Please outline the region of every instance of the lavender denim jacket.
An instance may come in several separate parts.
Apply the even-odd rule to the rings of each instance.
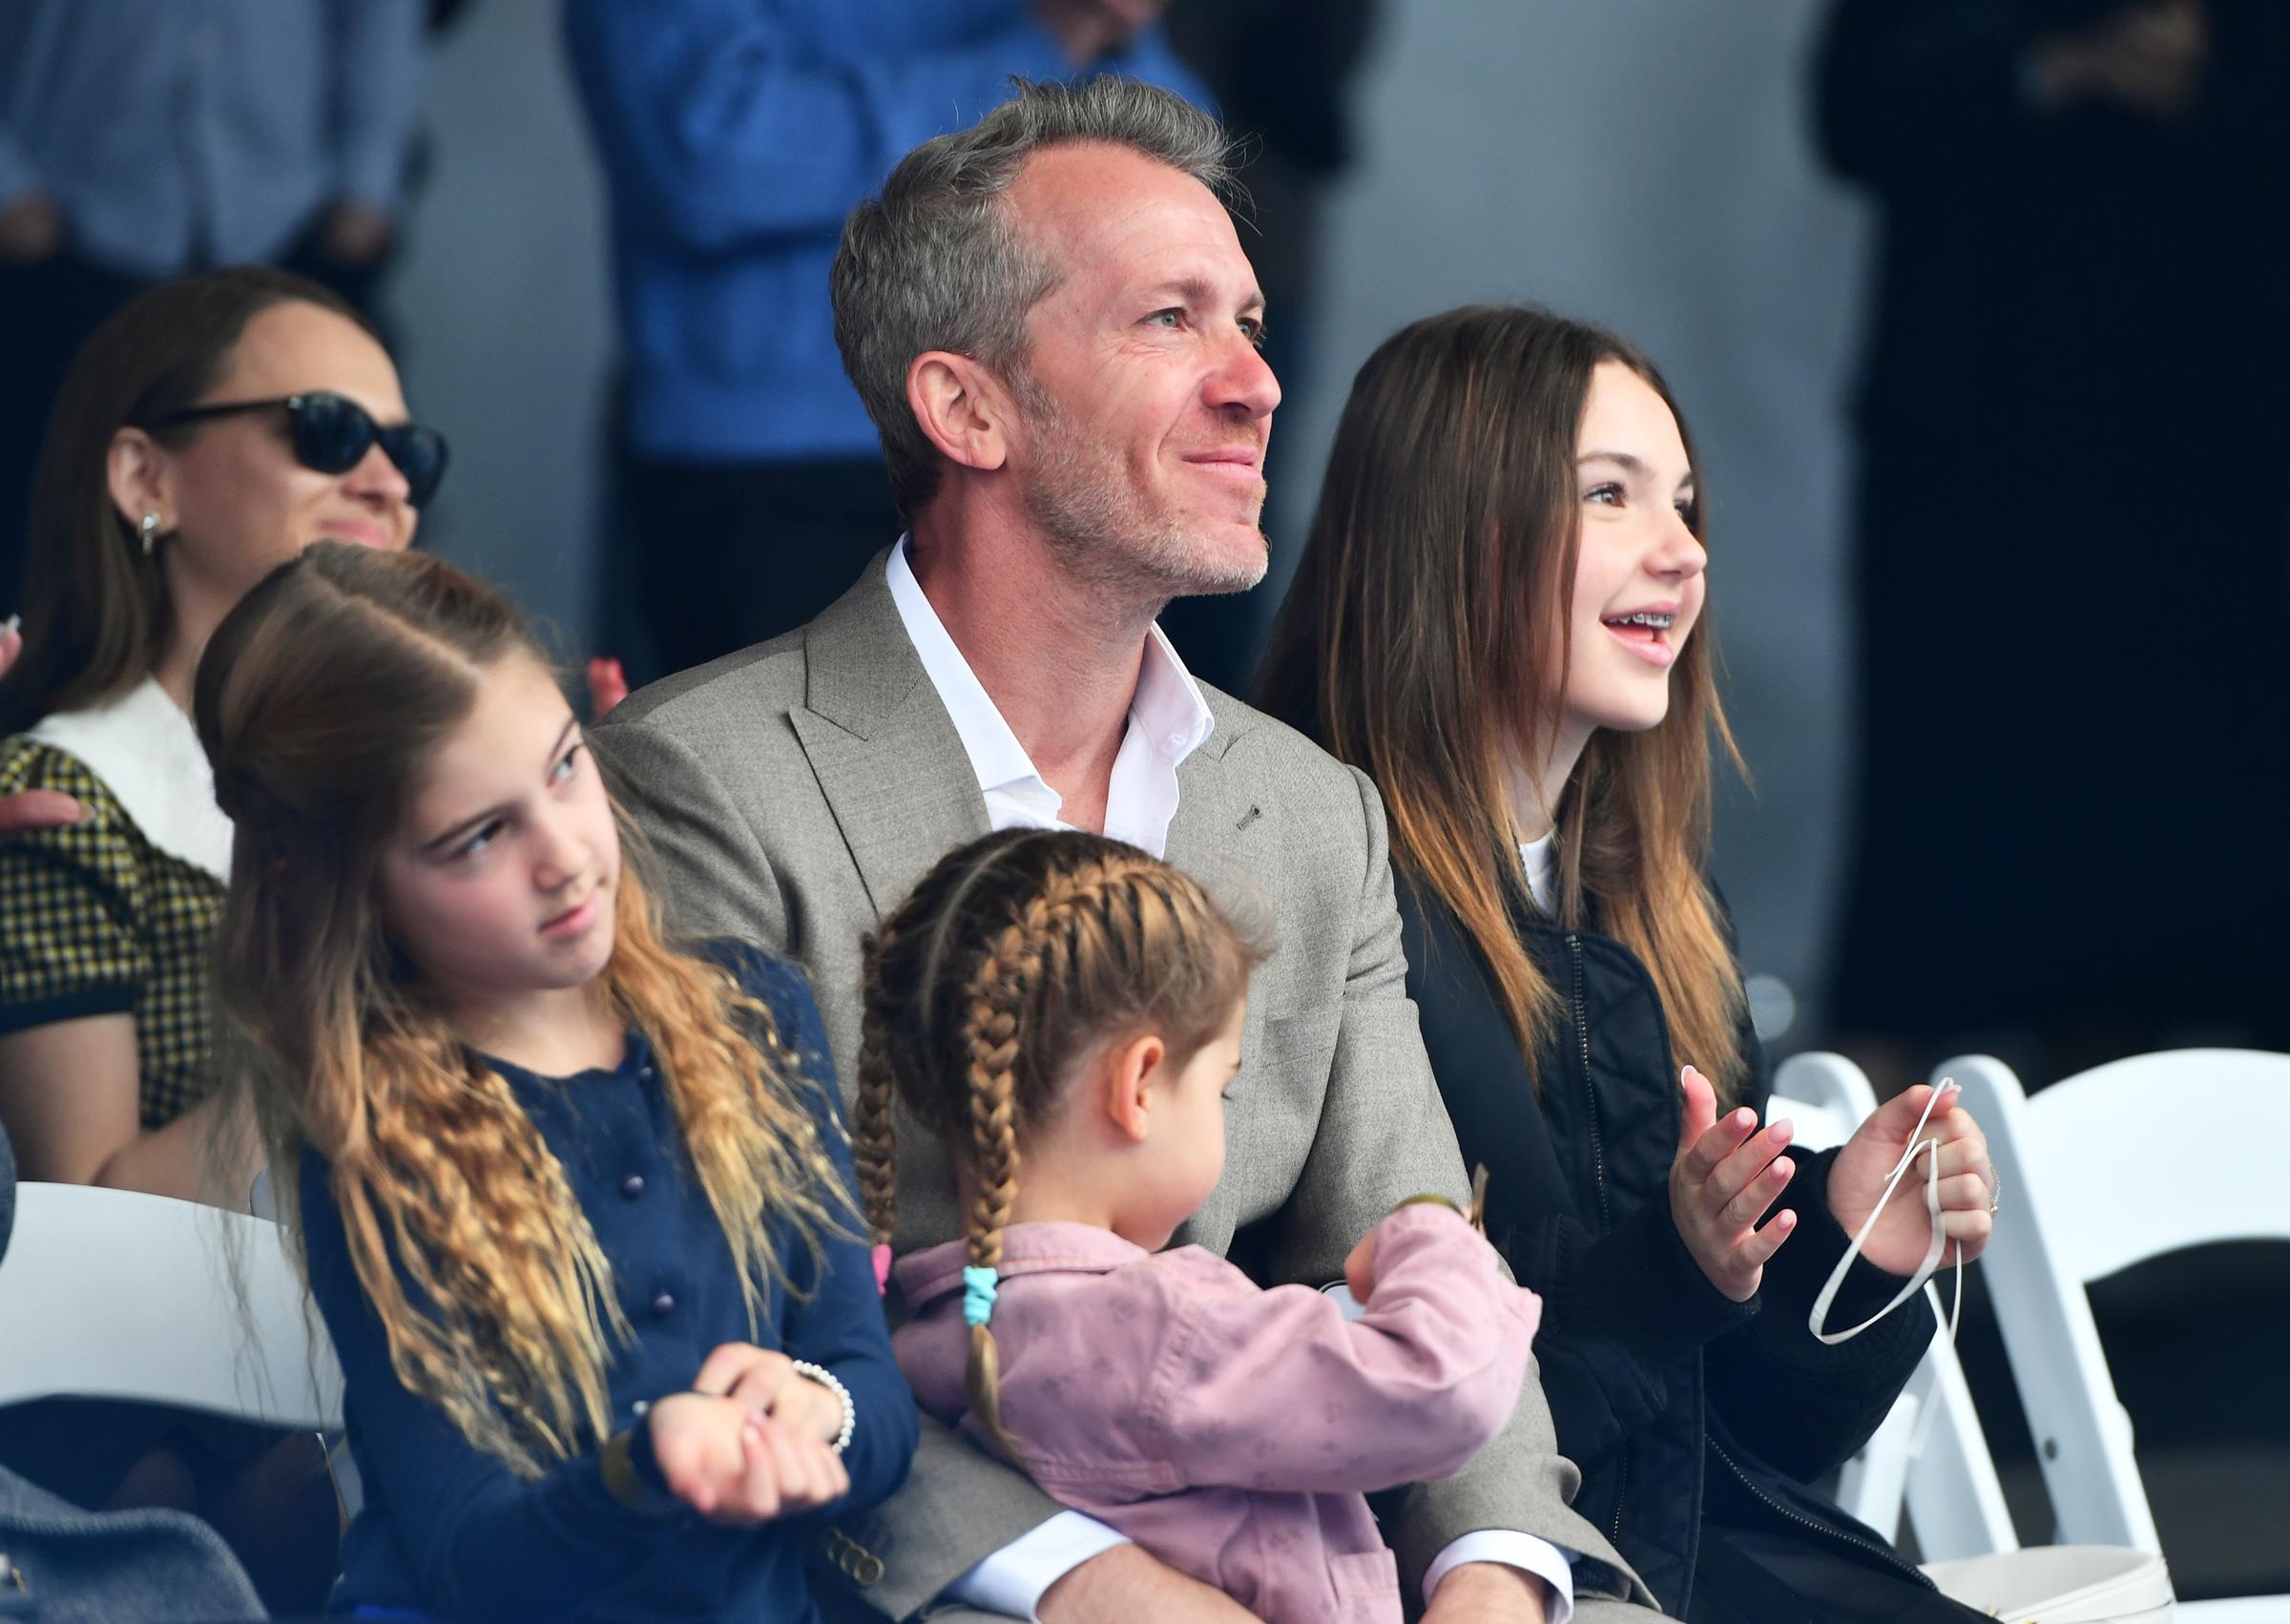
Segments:
[[[1197,1245],[1153,1255],[1107,1231],[1071,1222],[1026,1223],[1008,1229],[992,1326],[1000,1355],[1003,1423],[1020,1443],[1020,1466],[1055,1500],[1105,1522],[1168,1564],[1224,1592],[1269,1624],[1397,1624],[1402,1615],[1396,1567],[1364,1498],[1364,1492],[1454,1474],[1508,1423],[1520,1393],[1541,1301],[1505,1277],[1491,1248],[1448,1208],[1414,1203],[1385,1218],[1375,1231],[1375,1284],[1364,1316],[1348,1323],[1333,1300],[1303,1284],[1262,1289],[1234,1265]],[[924,1407],[992,1450],[966,1405],[967,1330],[962,1312],[962,1241],[908,1255],[894,1273],[912,1318],[893,1338],[894,1352]]]

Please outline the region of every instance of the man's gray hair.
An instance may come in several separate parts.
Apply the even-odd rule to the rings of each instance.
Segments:
[[[907,400],[906,381],[913,358],[937,349],[969,356],[1010,379],[1023,367],[1028,313],[1055,282],[1058,268],[1016,230],[1000,199],[1029,158],[1048,147],[1079,142],[1114,143],[1189,174],[1222,198],[1232,194],[1231,143],[1218,121],[1167,91],[1107,74],[1080,86],[1015,80],[1017,94],[968,128],[926,141],[901,160],[877,196],[860,204],[847,219],[831,274],[836,336],[846,370],[879,431],[896,499],[909,516],[935,492],[940,476],[939,454],[921,429]]]

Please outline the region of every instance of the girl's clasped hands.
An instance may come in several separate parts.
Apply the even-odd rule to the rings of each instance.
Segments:
[[[829,1389],[800,1375],[784,1354],[740,1343],[721,1344],[708,1356],[691,1390],[656,1402],[646,1415],[656,1459],[672,1495],[710,1521],[736,1527],[754,1527],[837,1500],[849,1490],[848,1474],[831,1446],[843,1424],[842,1403]]]

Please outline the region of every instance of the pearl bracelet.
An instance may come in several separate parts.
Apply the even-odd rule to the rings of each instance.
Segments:
[[[855,1426],[855,1405],[849,1390],[835,1375],[818,1364],[803,1361],[790,1361],[791,1368],[800,1376],[806,1378],[829,1389],[840,1401],[843,1418],[841,1428],[831,1444],[832,1451],[840,1456],[845,1451],[853,1437]]]

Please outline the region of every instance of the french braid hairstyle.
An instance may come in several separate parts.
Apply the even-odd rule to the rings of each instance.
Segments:
[[[374,905],[376,871],[429,754],[469,713],[485,677],[504,662],[543,657],[500,596],[435,557],[322,543],[269,574],[218,627],[196,677],[195,718],[236,837],[215,972],[225,1040],[245,1053],[228,1073],[249,1094],[298,1253],[303,1249],[298,1175],[304,1147],[323,1156],[359,1281],[387,1333],[393,1369],[409,1390],[436,1405],[470,1442],[528,1478],[592,1447],[609,1431],[608,1364],[628,1336],[604,1255],[560,1165],[503,1077],[453,1037],[436,991],[390,943]],[[670,947],[635,866],[624,862],[615,900],[614,951],[593,988],[652,1042],[696,1176],[737,1260],[752,1322],[781,1265],[773,1239],[785,1232],[817,1256],[821,1234],[856,1225],[806,1103],[818,1091],[761,1007],[718,967]],[[624,848],[634,833],[614,807]]]
[[[966,1315],[971,1324],[968,1377],[969,1409],[989,1434],[1014,1459],[1015,1442],[1000,1421],[997,1353],[989,1324],[993,1287],[1026,1145],[1035,1125],[1050,1117],[1080,1065],[1107,1044],[1150,1031],[1164,1040],[1169,1065],[1182,1066],[1225,1026],[1267,949],[1190,876],[1125,843],[1075,831],[1030,829],[990,834],[946,856],[867,942],[854,1150],[868,1227],[877,1245],[888,1245],[895,1223],[894,1112],[901,1107],[923,1128],[947,1144],[969,1176]]]

